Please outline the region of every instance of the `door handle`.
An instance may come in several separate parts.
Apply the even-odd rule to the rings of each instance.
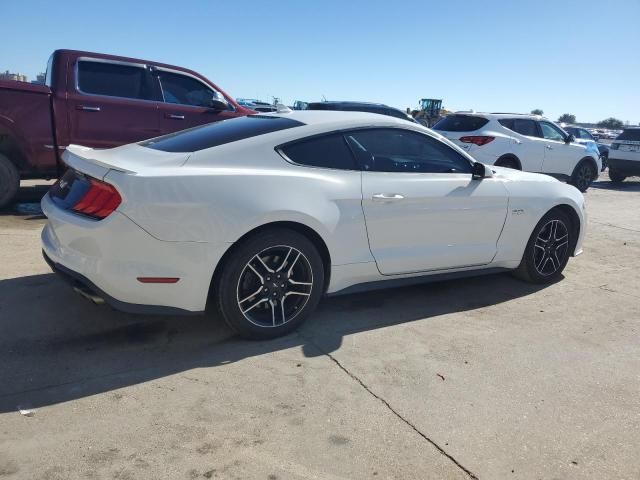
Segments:
[[[379,200],[390,201],[401,200],[405,198],[403,195],[399,194],[381,193],[377,193],[371,197],[375,200]]]
[[[545,145],[545,148],[551,150],[553,149],[553,147],[549,145]]]
[[[80,105],[76,107],[76,109],[86,111],[98,112],[102,109],[100,107],[90,106]]]
[[[172,119],[180,120],[184,120],[185,119],[185,115],[175,114],[167,114],[166,117]]]

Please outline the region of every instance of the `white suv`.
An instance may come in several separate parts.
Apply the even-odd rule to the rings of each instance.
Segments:
[[[601,169],[601,159],[595,143],[583,144],[576,142],[574,136],[569,134],[556,124],[541,116],[515,114],[458,112],[442,119],[431,128],[465,150],[477,160],[482,163],[547,174],[569,182],[584,192],[597,177]]]
[[[611,143],[609,153],[609,176],[612,182],[622,182],[627,176],[640,176],[640,127],[628,127]]]

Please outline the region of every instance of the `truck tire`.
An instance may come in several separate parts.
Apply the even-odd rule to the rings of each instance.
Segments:
[[[20,176],[15,166],[9,160],[6,156],[0,154],[0,208],[2,208],[9,204],[16,196],[20,183]]]

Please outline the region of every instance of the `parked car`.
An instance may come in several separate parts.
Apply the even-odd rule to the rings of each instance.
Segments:
[[[375,113],[389,116],[409,121],[413,123],[418,123],[412,116],[398,109],[382,104],[365,102],[343,101],[324,101],[322,102],[308,102],[306,108],[308,110],[320,110],[343,111],[351,111]]]
[[[257,112],[265,112],[263,113],[273,112],[277,111],[277,106],[255,99],[236,98],[236,101],[241,105]]]
[[[70,169],[41,201],[48,221],[42,233],[43,254],[54,270],[64,275],[84,296],[126,311],[162,313],[203,313],[206,305],[215,306],[231,327],[247,338],[270,338],[290,332],[315,310],[321,295],[512,269],[523,279],[542,284],[558,279],[570,256],[581,254],[584,231],[584,198],[579,191],[550,177],[477,163],[466,152],[423,126],[386,116],[355,112],[290,111],[285,114],[259,114],[208,125],[108,150],[70,146],[63,155]]]
[[[594,143],[584,144],[578,143],[573,135],[566,132],[552,121],[536,115],[529,115],[498,113],[459,113],[446,116],[432,128],[464,149],[477,160],[484,163],[507,167],[526,171],[544,173],[568,182],[584,193],[601,170],[600,154]]]
[[[609,166],[609,176],[612,181],[618,183],[624,181],[624,179],[630,176],[640,176],[640,127],[627,127],[622,132],[610,145]]]
[[[247,115],[253,112],[237,104],[233,98],[203,76],[191,70],[155,62],[96,53],[57,49],[50,57],[47,65],[46,86],[12,81],[0,81],[0,208],[10,202],[17,192],[20,179],[35,178],[53,178],[61,174],[60,153],[70,144],[75,143],[97,148],[108,148],[224,119]]]
[[[601,171],[606,170],[609,150],[609,145],[603,143],[599,143],[595,137],[585,128],[581,127],[566,125],[561,125],[566,132],[573,135],[577,143],[582,143],[587,144],[593,142],[596,146],[600,155],[601,163]]]

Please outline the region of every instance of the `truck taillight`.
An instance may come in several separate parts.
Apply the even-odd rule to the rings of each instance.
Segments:
[[[86,192],[71,208],[73,211],[98,219],[103,219],[112,213],[121,203],[121,197],[115,188],[110,184],[94,179],[89,179],[90,186]]]
[[[495,137],[491,136],[464,136],[459,139],[459,140],[464,143],[472,143],[478,146],[482,146],[489,143],[493,141]]]

